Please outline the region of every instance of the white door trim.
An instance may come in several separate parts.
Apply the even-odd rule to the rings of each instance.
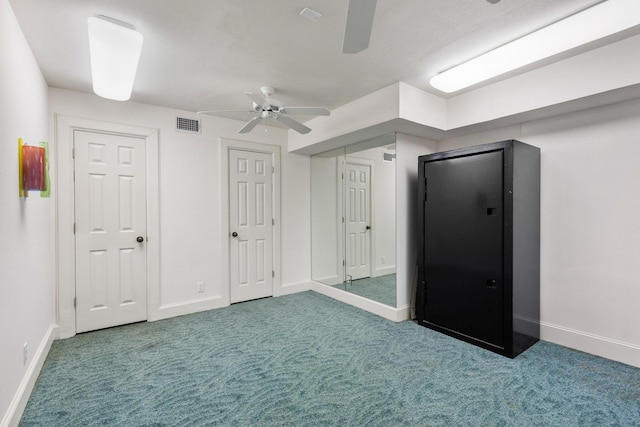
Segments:
[[[275,273],[273,279],[273,295],[278,296],[282,295],[281,288],[280,232],[280,146],[236,140],[227,138],[220,138],[220,186],[221,201],[220,205],[221,231],[221,252],[221,291],[223,300],[230,302],[229,246],[230,242],[229,217],[230,200],[228,187],[229,181],[229,150],[233,149],[271,154],[274,170],[273,193],[273,214],[274,219],[273,242],[273,267]]]
[[[148,240],[146,244],[147,256],[147,306],[148,320],[157,320],[160,303],[160,231],[159,188],[159,130],[156,129],[55,114],[55,140],[54,149],[55,161],[54,182],[56,206],[56,263],[57,299],[57,321],[60,328],[60,338],[67,338],[76,334],[76,324],[74,303],[76,286],[75,279],[75,237],[73,231],[74,215],[74,162],[72,156],[74,137],[74,131],[81,130],[138,137],[146,140],[147,219],[147,232]]]

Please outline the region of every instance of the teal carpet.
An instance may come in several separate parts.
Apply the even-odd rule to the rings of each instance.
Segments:
[[[396,274],[386,275],[361,279],[353,280],[351,286],[344,284],[334,285],[338,288],[354,294],[359,295],[378,302],[394,307],[396,307]]]
[[[21,421],[23,426],[640,426],[640,369],[638,369],[540,341],[514,361],[408,322],[394,323],[310,291],[290,296],[253,301],[222,309],[155,322],[135,324],[81,335],[54,343]]]

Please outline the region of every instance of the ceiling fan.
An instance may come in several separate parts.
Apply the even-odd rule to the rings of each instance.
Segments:
[[[350,54],[355,54],[368,48],[377,2],[377,0],[349,0],[346,24],[343,45],[343,53]],[[501,0],[486,0],[493,5],[497,3]]]
[[[269,119],[273,119],[294,130],[304,135],[312,130],[298,121],[289,116],[294,115],[319,116],[330,116],[330,111],[324,107],[285,107],[277,100],[270,97],[275,91],[273,87],[264,86],[260,88],[262,95],[249,92],[244,92],[245,95],[250,98],[253,103],[253,109],[250,111],[243,110],[239,111],[219,110],[205,111],[198,111],[197,114],[203,114],[216,115],[222,113],[250,113],[256,115],[240,129],[238,133],[248,133],[264,120]]]

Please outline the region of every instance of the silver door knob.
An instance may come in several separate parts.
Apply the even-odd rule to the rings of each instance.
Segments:
[[[144,240],[145,239],[141,236],[137,236],[136,240],[138,243],[142,243]]]

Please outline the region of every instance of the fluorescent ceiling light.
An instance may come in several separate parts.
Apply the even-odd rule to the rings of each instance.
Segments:
[[[441,73],[431,79],[430,84],[435,88],[448,93],[462,89],[552,56],[627,29],[640,24],[640,2],[636,0],[607,0],[497,48],[471,60]]]
[[[93,85],[93,89],[96,94],[102,97],[115,100],[125,101],[130,98],[143,42],[143,36],[123,23],[102,16],[100,17],[89,17],[88,22],[89,42]]]

